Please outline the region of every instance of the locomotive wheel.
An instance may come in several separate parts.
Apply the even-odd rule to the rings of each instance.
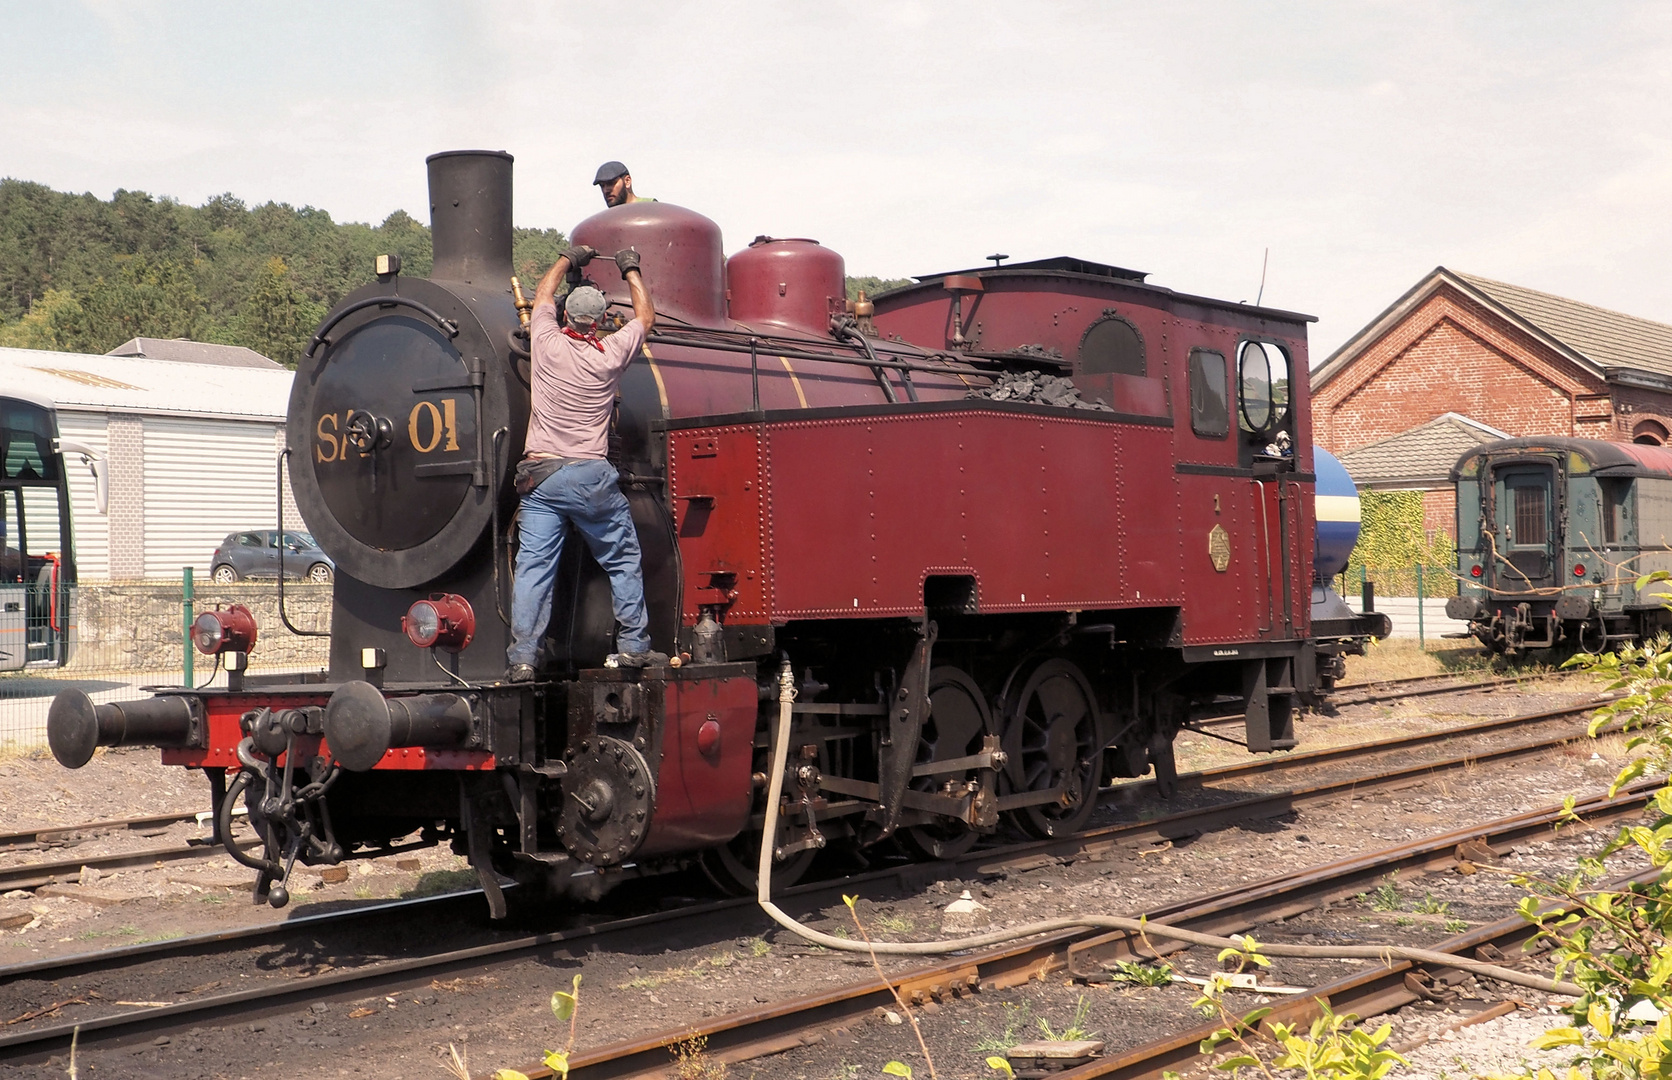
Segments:
[[[920,736],[915,764],[947,760],[981,753],[984,736],[993,733],[991,715],[982,692],[971,677],[957,667],[943,666],[931,670],[929,680],[930,709]],[[965,822],[947,818],[929,824],[910,826],[903,830],[906,840],[916,850],[931,859],[944,860],[962,855],[972,847],[980,835]],[[932,794],[949,780],[974,780],[975,770],[958,773],[933,774],[910,781],[911,789]]]
[[[759,834],[745,832],[726,845],[706,850],[698,856],[699,867],[711,883],[725,895],[737,897],[754,896],[757,891],[757,871],[759,855]],[[806,850],[796,854],[786,861],[774,865],[771,880],[775,891],[795,884],[805,875],[817,854],[816,850]]]
[[[1012,793],[1045,791],[1060,786],[1065,790],[1056,801],[1008,810],[1010,819],[1028,834],[1045,839],[1066,835],[1081,829],[1095,810],[1102,763],[1097,742],[1097,709],[1092,689],[1080,669],[1068,660],[1048,659],[1030,670],[1022,669],[1012,676],[1004,707],[1003,746],[1009,757],[1000,788]]]

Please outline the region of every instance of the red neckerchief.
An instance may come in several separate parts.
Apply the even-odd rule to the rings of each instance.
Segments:
[[[565,326],[562,331],[569,337],[574,340],[590,344],[601,352],[604,352],[604,347],[598,337],[594,334],[581,334],[569,327]]]

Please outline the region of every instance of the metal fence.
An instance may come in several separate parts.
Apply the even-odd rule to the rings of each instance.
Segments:
[[[1393,638],[1416,638],[1425,649],[1430,640],[1465,633],[1468,624],[1449,619],[1444,612],[1445,599],[1458,595],[1458,576],[1451,565],[1421,565],[1372,569],[1361,564],[1349,567],[1337,578],[1336,587],[1354,611],[1361,611],[1363,599],[1370,594],[1376,609],[1388,615],[1393,623]]]
[[[46,716],[53,697],[65,688],[81,688],[96,703],[141,698],[151,686],[225,686],[226,676],[213,659],[190,650],[187,631],[196,613],[240,603],[250,609],[259,627],[257,643],[248,656],[251,673],[298,673],[322,670],[328,665],[328,637],[294,635],[279,617],[277,584],[271,581],[222,584],[193,581],[189,572],[172,581],[85,581],[62,589],[50,616],[30,615],[30,631],[39,636],[50,628],[34,624],[49,616],[70,631],[68,662],[0,673],[0,755],[33,750],[46,745]],[[284,585],[284,611],[299,630],[330,631],[331,586],[297,582]]]

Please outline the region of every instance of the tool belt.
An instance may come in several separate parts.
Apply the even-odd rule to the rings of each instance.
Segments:
[[[525,497],[534,491],[549,477],[566,466],[579,463],[589,459],[554,457],[549,458],[526,458],[520,461],[515,471],[514,490],[519,497]]]

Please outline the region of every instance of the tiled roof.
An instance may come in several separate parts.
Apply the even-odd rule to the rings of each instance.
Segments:
[[[1312,370],[1311,385],[1314,393],[1326,385],[1371,346],[1406,319],[1441,288],[1447,285],[1489,307],[1577,364],[1609,379],[1617,373],[1635,372],[1657,380],[1672,378],[1672,325],[1617,312],[1546,293],[1440,267],[1433,270]]]
[[[1446,483],[1450,470],[1462,454],[1477,445],[1509,437],[1506,433],[1455,413],[1446,413],[1417,427],[1368,445],[1340,454],[1340,460],[1359,487],[1382,488],[1439,486]]]
[[[280,364],[253,350],[240,346],[233,346],[178,339],[160,339],[136,337],[109,351],[107,355],[144,358],[157,360],[267,369],[282,368]]]
[[[1460,272],[1453,272],[1456,276],[1604,369],[1637,369],[1672,376],[1672,326],[1545,293]]]

